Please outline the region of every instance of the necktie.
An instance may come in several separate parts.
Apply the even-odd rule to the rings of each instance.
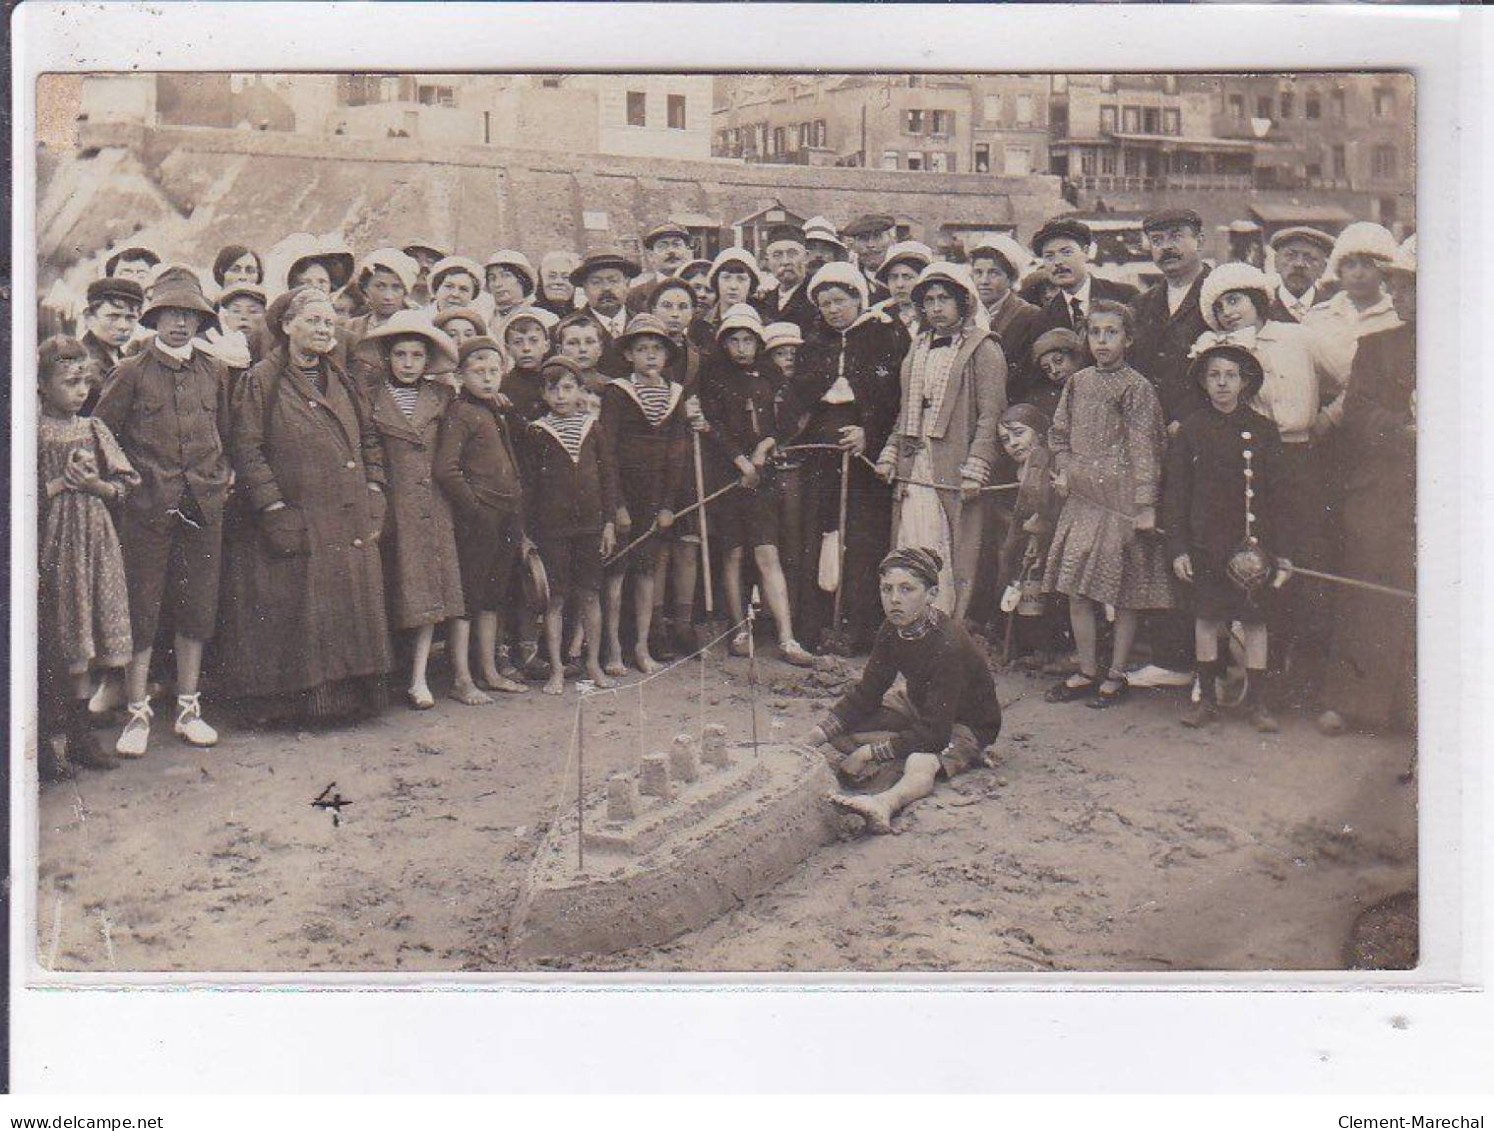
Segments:
[[[948,335],[933,337],[929,348],[934,349],[949,347],[953,345],[953,337]]]
[[[1071,306],[1072,316],[1072,324],[1076,327],[1083,321],[1084,315],[1081,299],[1077,296],[1072,296],[1069,301]]]

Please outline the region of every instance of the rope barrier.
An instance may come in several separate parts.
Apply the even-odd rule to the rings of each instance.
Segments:
[[[625,557],[660,530],[656,517],[647,530],[623,548],[604,560],[602,564],[605,568]],[[733,481],[702,499],[683,508],[673,514],[675,522],[699,509],[730,491],[740,486],[739,481]]]
[[[944,491],[964,491],[963,486],[914,479],[900,476],[895,476],[893,481],[902,485],[924,487]],[[983,486],[977,490],[981,493],[999,492],[1017,490],[1021,484],[1017,482]],[[877,465],[863,454],[856,457],[881,477]]]
[[[597,688],[588,681],[578,681],[579,695],[582,699],[605,695],[616,695],[661,678],[687,662],[708,653],[709,649],[750,624],[752,618],[746,617],[705,644],[695,652],[672,661],[655,672],[645,674],[637,682],[608,688]]]

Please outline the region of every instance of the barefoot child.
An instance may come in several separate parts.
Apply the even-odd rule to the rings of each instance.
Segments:
[[[675,346],[661,320],[646,313],[634,316],[617,342],[632,369],[629,378],[611,380],[603,391],[601,413],[603,459],[611,462],[610,474],[619,487],[615,521],[617,540],[624,545],[651,530],[668,531],[675,519],[669,504],[677,497],[687,460],[688,424],[682,387],[662,375]],[[653,603],[653,573],[662,539],[652,535],[611,567],[607,578],[606,637],[608,648],[607,674],[625,675],[620,639],[621,601],[625,576],[632,573],[636,636],[634,656],[638,669],[646,673],[659,669],[648,647]]]
[[[907,547],[887,554],[880,566],[880,591],[885,617],[859,683],[832,708],[828,717],[805,736],[807,745],[831,744],[842,756],[836,768],[839,776],[874,792],[871,796],[836,794],[830,800],[865,819],[869,832],[888,833],[894,815],[911,802],[930,794],[940,776],[951,777],[987,761],[1001,728],[1002,715],[991,673],[982,654],[965,630],[933,605],[943,564],[936,552]],[[900,674],[906,689],[891,689]]]
[[[556,696],[564,691],[563,624],[567,597],[573,595],[581,613],[586,648],[585,675],[601,688],[615,685],[600,667],[601,611],[599,594],[603,559],[615,550],[616,485],[601,454],[600,426],[596,418],[583,410],[582,370],[567,357],[555,357],[543,366],[549,412],[530,426],[526,444],[525,482],[527,526],[545,566],[551,597],[544,618],[550,672],[543,691]]]
[[[710,428],[707,434],[729,474],[740,475],[740,489],[721,499],[714,509],[725,554],[723,584],[731,622],[740,624],[744,619],[743,579],[743,550],[751,548],[764,595],[778,630],[782,659],[799,666],[811,666],[814,658],[794,639],[786,582],[779,557],[779,504],[776,474],[768,459],[778,440],[775,419],[775,387],[757,366],[764,328],[754,309],[740,305],[729,310],[717,330],[718,354],[712,358],[702,383],[702,409]],[[747,654],[750,629],[743,628],[729,645],[732,655]]]
[[[475,617],[478,659],[483,688],[509,693],[523,693],[527,687],[500,674],[495,664],[499,614],[507,606],[511,580],[522,550],[523,514],[520,463],[510,436],[508,423],[497,399],[507,364],[501,346],[491,337],[479,336],[464,340],[458,352],[461,393],[445,411],[436,448],[433,476],[451,502],[455,515],[456,550],[467,617],[455,618],[449,644],[458,673],[451,696],[471,706],[491,701],[470,678],[469,619]]]
[[[39,483],[41,496],[39,631],[42,639],[44,685],[41,701],[44,717],[50,707],[60,709],[47,728],[66,735],[69,761],[82,766],[111,769],[115,763],[90,729],[88,701],[93,692],[90,670],[121,668],[132,658],[132,640],[123,557],[107,503],[121,499],[140,480],[103,420],[78,415],[93,390],[90,357],[83,343],[55,336],[42,343],[38,352],[38,384],[41,412],[38,424]],[[67,680],[68,688],[44,686]]]
[[[1096,364],[1067,379],[1048,438],[1057,471],[1055,487],[1065,500],[1056,528],[1044,578],[1044,592],[1060,592],[1069,598],[1071,622],[1079,655],[1079,671],[1047,692],[1049,702],[1066,702],[1088,697],[1093,707],[1114,706],[1129,689],[1123,672],[1135,637],[1140,611],[1172,607],[1171,574],[1162,542],[1156,536],[1164,436],[1161,405],[1151,383],[1124,360],[1134,336],[1129,308],[1109,300],[1094,300],[1086,324],[1087,343]],[[1115,609],[1115,640],[1109,669],[1102,679],[1098,669],[1098,620],[1107,604]]]
[[[1189,374],[1202,385],[1210,403],[1187,417],[1168,447],[1163,501],[1168,544],[1176,577],[1193,588],[1195,618],[1195,655],[1201,696],[1180,721],[1190,728],[1202,727],[1218,717],[1215,683],[1224,674],[1219,658],[1219,635],[1235,621],[1242,622],[1248,680],[1245,704],[1251,722],[1259,732],[1274,732],[1279,728],[1266,692],[1268,644],[1264,593],[1252,594],[1231,581],[1225,569],[1229,558],[1242,544],[1271,545],[1274,479],[1280,456],[1280,436],[1274,423],[1247,405],[1262,389],[1264,368],[1249,350],[1233,344],[1213,344],[1198,352]]]
[[[427,377],[438,356],[454,364],[459,355],[445,334],[432,325],[424,311],[400,311],[367,335],[364,341],[382,350],[386,378],[371,394],[373,423],[383,443],[388,481],[389,512],[381,544],[391,629],[413,632],[410,682],[406,696],[412,710],[427,710],[435,705],[426,674],[436,624],[450,620],[453,644],[460,633],[462,646],[450,648],[459,699],[472,685],[467,654],[464,598],[450,503],[432,479],[440,424],[455,395],[450,386]]]

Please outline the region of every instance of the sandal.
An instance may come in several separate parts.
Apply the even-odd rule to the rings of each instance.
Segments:
[[[1095,677],[1079,673],[1084,680],[1080,684],[1074,685],[1065,680],[1054,685],[1044,694],[1045,701],[1052,703],[1066,703],[1085,698],[1097,692],[1099,682]]]
[[[1126,696],[1130,688],[1129,682],[1124,675],[1111,671],[1096,687],[1094,696],[1086,705],[1095,709],[1105,709],[1119,704]],[[1106,687],[1113,684],[1114,690],[1106,691]]]

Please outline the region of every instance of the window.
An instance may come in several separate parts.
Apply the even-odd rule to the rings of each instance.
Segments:
[[[1149,134],[1158,134],[1161,129],[1161,115],[1159,109],[1148,107],[1142,111],[1142,131]]]
[[[1334,118],[1341,119],[1346,118],[1346,95],[1344,89],[1335,89],[1331,94],[1331,98]]]
[[[1331,165],[1333,177],[1338,180],[1346,179],[1347,173],[1346,150],[1344,145],[1334,145],[1331,152]]]
[[[1141,111],[1139,107],[1129,106],[1122,109],[1122,117],[1124,132],[1131,133],[1141,133]]]
[[[1102,174],[1114,175],[1117,171],[1117,158],[1115,150],[1103,150],[1100,156],[1100,170]]]
[[[1027,176],[1032,172],[1032,152],[1029,147],[1021,146],[1006,146],[1004,153],[1004,173],[1009,176]]]
[[[773,127],[772,136],[772,142],[770,153],[776,155],[780,155],[787,152],[787,128],[782,126]]]
[[[1304,117],[1309,120],[1317,120],[1321,118],[1322,109],[1320,95],[1314,91],[1307,94],[1304,100]]]
[[[1030,94],[1022,94],[1017,96],[1016,121],[1019,126],[1031,126],[1034,121],[1034,100]]]
[[[923,111],[919,109],[910,109],[905,112],[904,132],[910,134],[922,134],[924,129],[923,122]]]
[[[1379,145],[1374,148],[1372,155],[1372,176],[1382,179],[1393,178],[1397,172],[1397,156],[1396,147],[1389,145]]]
[[[1234,121],[1239,122],[1244,120],[1245,114],[1244,96],[1237,94],[1232,94],[1228,96],[1228,109],[1229,117]]]
[[[1314,162],[1306,164],[1306,178],[1309,183],[1316,183],[1322,179],[1322,167],[1320,163]]]
[[[935,110],[929,113],[930,129],[931,134],[946,136],[953,133],[954,115],[953,111]]]
[[[686,98],[682,95],[667,95],[667,125],[669,129],[682,130],[686,129]]]
[[[952,163],[950,159],[952,155],[944,152],[934,152],[929,155],[930,160],[929,165],[930,170],[936,172],[948,172],[953,171],[951,167]]]
[[[1283,91],[1280,95],[1280,118],[1286,120],[1293,118],[1294,108],[1294,96],[1291,92]]]
[[[974,172],[979,173],[988,173],[990,169],[990,145],[982,143],[975,146],[974,153]]]
[[[894,171],[899,168],[899,156],[898,151],[888,150],[883,153],[881,165],[882,169]]]
[[[1373,103],[1373,113],[1376,118],[1384,118],[1393,115],[1395,111],[1395,99],[1394,92],[1388,88],[1375,89]]]
[[[826,148],[828,145],[827,130],[827,124],[824,119],[814,121],[813,141],[813,145],[818,148]]]
[[[754,126],[754,134],[753,149],[755,153],[766,153],[768,145],[768,129],[766,123],[759,123]]]
[[[1180,109],[1163,109],[1163,133],[1172,136],[1181,136],[1181,126]]]
[[[644,92],[630,91],[626,95],[626,117],[627,125],[641,127],[646,125],[646,96]]]
[[[399,97],[399,79],[393,77],[380,79],[379,100],[385,102],[396,101]]]
[[[1127,175],[1139,175],[1142,170],[1142,156],[1140,152],[1133,150],[1128,150],[1124,152],[1124,170]]]
[[[995,123],[999,121],[1001,114],[1002,96],[998,93],[988,93],[983,96],[982,113],[983,121],[987,123]]]
[[[1100,132],[1107,135],[1115,132],[1116,127],[1117,109],[1113,106],[1101,106],[1100,111],[1099,124]]]
[[[924,169],[924,156],[920,153],[908,153],[906,168],[911,171],[920,171]]]
[[[417,91],[417,101],[423,105],[455,106],[454,89],[450,86],[428,85],[420,85]]]
[[[541,84],[542,88],[551,89],[558,89],[562,84],[562,79],[558,76],[546,76],[541,79]]]
[[[1085,148],[1080,151],[1081,170],[1082,174],[1091,175],[1095,173],[1096,161],[1096,154],[1094,149],[1089,148]]]
[[[1262,95],[1257,98],[1255,117],[1265,119],[1273,119],[1273,99],[1268,95]]]

